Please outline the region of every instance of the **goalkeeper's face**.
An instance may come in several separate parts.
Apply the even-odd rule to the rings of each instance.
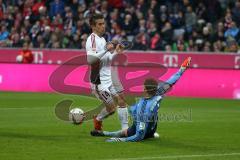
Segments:
[[[98,19],[95,21],[95,26],[94,24],[93,29],[98,35],[102,36],[105,32],[105,20],[103,19]]]
[[[144,93],[146,97],[151,97],[155,95],[157,91],[158,83],[155,79],[151,78],[149,78],[145,80],[144,83]]]

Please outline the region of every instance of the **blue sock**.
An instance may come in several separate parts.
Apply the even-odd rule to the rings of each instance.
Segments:
[[[116,137],[120,137],[124,136],[124,134],[122,130],[117,131],[113,132],[103,131],[103,133],[105,136]]]

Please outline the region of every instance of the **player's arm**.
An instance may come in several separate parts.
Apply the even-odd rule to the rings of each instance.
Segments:
[[[109,55],[110,60],[112,61],[114,57],[118,54],[119,54],[123,53],[124,49],[120,44],[116,44],[118,45],[114,45],[115,48],[115,46],[117,47],[113,50],[109,52],[113,53]]]
[[[91,39],[92,40],[88,39],[86,43],[87,59],[87,60],[89,64],[93,64],[101,59],[108,51],[113,49],[114,45],[110,43],[105,45],[107,46],[102,50],[97,52],[96,51],[97,42],[96,41]]]
[[[188,57],[183,63],[178,71],[173,75],[165,82],[160,83],[158,86],[157,95],[163,95],[178,81],[181,77],[184,72],[189,66],[191,61],[191,57]]]

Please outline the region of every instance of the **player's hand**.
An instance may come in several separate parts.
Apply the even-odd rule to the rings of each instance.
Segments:
[[[120,44],[117,45],[115,50],[117,54],[119,54],[123,52],[124,48],[125,47]]]
[[[187,57],[181,65],[181,69],[185,71],[188,67],[189,69],[189,67],[191,63],[191,57]]]
[[[114,138],[110,138],[105,141],[107,142],[121,142],[121,140],[122,139],[118,138],[112,137]]]
[[[113,43],[107,43],[106,46],[106,50],[107,50],[112,53],[114,51],[115,47]]]

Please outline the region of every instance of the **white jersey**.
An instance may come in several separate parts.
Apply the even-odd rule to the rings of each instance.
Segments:
[[[105,49],[106,41],[104,37],[99,37],[97,34],[93,33],[88,37],[86,44],[86,47],[87,55],[93,56],[99,54],[97,53],[101,53],[106,52],[100,59],[100,63],[96,63],[91,65],[91,77],[90,75],[91,82],[92,84],[96,84],[99,85],[99,84],[108,86],[112,85],[111,74],[111,63],[113,56],[114,55],[109,52],[108,51],[107,53]]]

